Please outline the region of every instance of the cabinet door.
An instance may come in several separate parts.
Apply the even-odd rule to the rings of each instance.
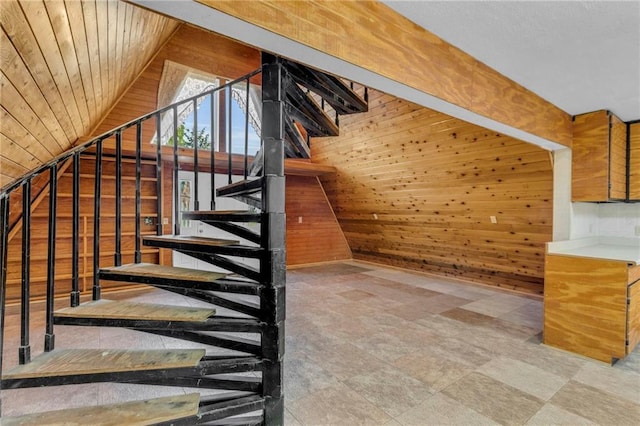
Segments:
[[[627,145],[627,128],[626,124],[614,115],[611,115],[610,132],[610,146],[609,179],[610,183],[609,190],[609,200],[626,200],[627,165],[626,163],[627,151],[626,149]]]
[[[609,128],[610,116],[608,111],[603,110],[576,116],[573,123],[572,161],[572,201],[608,201],[609,197]]]
[[[631,352],[640,341],[640,281],[637,281],[628,287],[628,299],[627,322],[627,354]]]
[[[629,153],[630,157],[629,164],[629,200],[640,201],[640,122],[636,122],[631,124],[630,124],[628,129],[629,133],[630,149]]]

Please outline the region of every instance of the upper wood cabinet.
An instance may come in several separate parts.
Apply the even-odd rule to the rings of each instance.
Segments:
[[[627,199],[627,125],[608,111],[602,110],[575,116],[573,124],[572,164],[572,201],[604,202],[609,201],[623,201]]]
[[[629,137],[629,200],[634,201],[640,201],[640,120],[633,123],[630,123],[628,127]]]

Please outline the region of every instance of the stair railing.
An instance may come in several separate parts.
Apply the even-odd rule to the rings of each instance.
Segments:
[[[135,242],[133,263],[142,263],[141,234],[142,200],[142,159],[150,152],[142,146],[144,123],[155,119],[156,147],[150,158],[155,157],[156,167],[157,214],[155,231],[159,235],[163,235],[163,161],[170,149],[173,165],[173,193],[174,203],[173,220],[176,235],[180,233],[180,199],[178,173],[182,156],[189,154],[178,146],[178,108],[191,103],[194,107],[195,115],[193,137],[194,197],[196,209],[199,208],[197,175],[200,168],[198,138],[197,107],[203,99],[209,98],[211,105],[211,145],[209,149],[211,178],[211,208],[215,209],[216,191],[214,178],[215,170],[224,168],[225,163],[216,163],[216,157],[222,154],[215,150],[214,130],[220,110],[216,110],[214,98],[224,91],[229,92],[226,116],[229,130],[226,168],[229,182],[234,172],[247,176],[249,168],[248,135],[245,135],[244,154],[233,154],[230,101],[230,90],[235,85],[246,87],[246,99],[248,103],[251,79],[261,73],[261,68],[223,85],[151,112],[103,134],[64,153],[37,168],[33,171],[0,189],[0,373],[2,368],[8,276],[16,273],[8,270],[11,234],[21,230],[20,315],[21,319],[18,363],[23,364],[31,361],[30,326],[30,303],[34,297],[32,290],[31,234],[32,212],[35,208],[32,184],[38,176],[48,176],[48,214],[46,292],[46,317],[44,351],[54,350],[55,342],[53,318],[56,282],[56,267],[60,265],[62,255],[56,262],[56,252],[58,209],[58,176],[72,165],[71,254],[70,307],[78,306],[80,302],[80,226],[81,210],[88,208],[82,204],[81,178],[83,162],[95,158],[93,198],[93,242],[92,246],[93,268],[92,300],[100,299],[102,290],[98,277],[102,256],[101,243],[106,239],[101,235],[103,214],[104,161],[107,156],[115,162],[114,197],[115,201],[113,262],[117,267],[123,263],[122,237],[123,199],[122,184],[123,180],[124,136],[127,129],[135,129]],[[173,114],[170,132],[173,138],[173,148],[162,146],[162,121],[167,113]],[[112,143],[116,152],[107,151]],[[248,132],[248,116],[244,128]],[[14,204],[22,209],[11,209]],[[238,163],[243,170],[237,171]]]

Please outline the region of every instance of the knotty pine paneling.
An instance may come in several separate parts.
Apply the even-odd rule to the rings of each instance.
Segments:
[[[209,0],[195,0],[210,7],[384,76],[484,116],[567,146],[571,147],[571,116],[540,97],[402,16],[381,2],[375,1],[305,1],[285,1],[259,0],[248,2]]]
[[[313,138],[311,145],[313,161],[336,166],[337,174],[320,177],[355,258],[537,293],[543,290],[544,244],[552,239],[552,167],[549,153],[542,149],[370,89],[370,112],[341,117],[341,135],[333,138]],[[495,216],[498,223],[492,224],[490,216]]]
[[[0,129],[0,188],[71,147],[78,139],[88,134],[100,121],[175,29],[179,25],[177,21],[117,0],[48,0],[0,1],[0,42],[2,46],[0,83],[2,92],[0,101],[2,125]]]
[[[234,79],[246,74],[260,67],[260,55],[259,51],[215,34],[201,30],[184,24],[176,32],[145,70],[136,80],[105,119],[95,131],[92,136],[97,136],[158,108],[158,90],[165,61],[169,60],[207,73],[229,79]],[[147,120],[143,125],[143,149],[156,149],[149,143],[155,131],[155,120]],[[131,147],[135,142],[135,131],[131,129],[123,134],[123,143]]]
[[[285,209],[287,217],[286,231],[287,235],[286,247],[287,251],[287,265],[289,266],[339,260],[351,259],[351,252],[341,229],[317,177],[286,176],[286,204]]]
[[[95,157],[85,154],[81,159],[79,261],[79,274],[80,290],[89,295],[93,284],[93,237]],[[72,274],[71,264],[72,252],[72,166],[59,176],[56,230],[56,295],[65,295],[70,291]],[[30,285],[32,297],[37,299],[46,296],[48,215],[49,198],[48,193],[32,212]],[[110,266],[114,264],[115,234],[115,171],[113,158],[104,157],[102,181],[100,227],[100,266]],[[135,238],[135,160],[123,159],[122,180],[122,263],[134,262]],[[142,164],[141,201],[142,212],[141,235],[156,235],[155,221],[157,216],[156,185],[156,164],[145,160]],[[22,242],[21,223],[19,223],[9,242],[7,288],[7,300],[11,302],[19,300],[20,295]],[[159,263],[158,250],[142,246],[142,262]],[[170,193],[164,192],[165,214],[170,214],[171,199]],[[123,288],[122,283],[106,283],[105,288]],[[145,225],[143,217],[152,217],[153,223]],[[21,211],[20,199],[11,207]]]
[[[636,122],[629,125],[629,138],[630,142],[629,161],[629,199],[631,200],[640,201],[640,122]]]

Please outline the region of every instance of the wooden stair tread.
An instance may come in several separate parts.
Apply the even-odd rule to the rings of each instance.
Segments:
[[[259,286],[256,282],[248,281],[232,277],[226,278],[230,273],[222,273],[144,263],[131,264],[115,267],[102,268],[99,272],[101,280],[108,280],[121,282],[140,283],[161,287],[176,288],[194,288],[204,290],[215,290],[223,292],[257,295]]]
[[[144,237],[144,241],[150,241],[171,242],[182,241],[186,242],[195,243],[206,246],[219,246],[238,245],[240,242],[236,240],[216,239],[212,238],[208,238],[196,236],[180,235],[163,235],[161,236],[148,236]]]
[[[221,255],[256,258],[264,255],[265,250],[259,246],[243,245],[238,241],[220,240],[205,238],[197,236],[173,235],[166,235],[157,237],[144,237],[143,244],[150,247],[167,248],[174,250],[188,252],[189,255],[211,263],[208,258],[203,260],[201,256]],[[218,241],[227,241],[230,243],[220,244]],[[218,265],[225,269],[230,270],[222,265]]]
[[[15,367],[3,374],[2,380],[43,377],[122,372],[196,367],[205,354],[205,349],[173,350],[121,350],[99,349],[67,349],[43,353],[35,358],[29,363]]]
[[[261,222],[261,214],[255,212],[243,210],[201,210],[197,211],[183,212],[183,218],[185,219],[206,221],[251,222]]]
[[[100,269],[103,271],[109,272],[109,274],[117,275],[143,277],[154,277],[172,279],[179,279],[184,281],[205,282],[212,282],[230,275],[227,273],[223,273],[168,266],[144,263],[130,264],[115,267],[109,267]]]
[[[247,179],[230,184],[216,189],[216,193],[218,196],[241,195],[247,195],[257,193],[255,192],[260,192],[262,188],[263,178],[259,178],[257,179]]]
[[[221,215],[248,215],[255,214],[250,211],[246,210],[200,210],[196,211],[188,212],[183,212],[183,214],[200,214]]]
[[[119,319],[156,320],[200,322],[206,321],[210,316],[215,314],[215,309],[196,308],[185,306],[177,306],[119,301],[103,300],[92,301],[82,304],[76,307],[69,307],[58,310],[53,314],[57,317],[78,318],[106,318]]]
[[[191,416],[195,416],[198,412],[200,399],[198,393],[186,394],[124,403],[59,410],[12,417],[2,417],[2,424],[7,426],[20,425],[28,426],[53,425],[83,426],[88,425],[116,426],[125,425],[146,425],[175,420]]]

